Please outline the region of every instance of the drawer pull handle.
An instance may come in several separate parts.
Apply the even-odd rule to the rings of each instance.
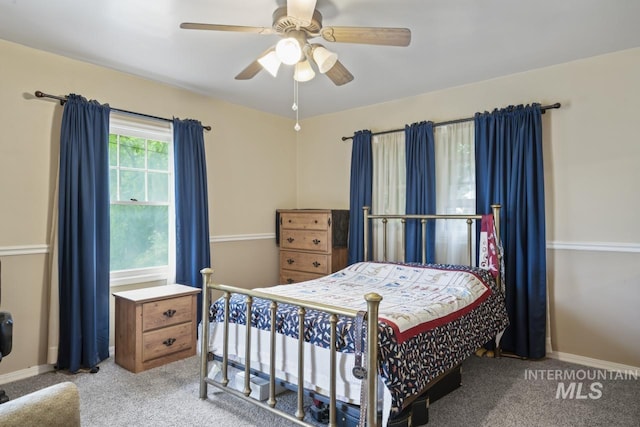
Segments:
[[[318,239],[314,239],[312,242],[316,245],[320,244],[322,242]]]
[[[175,315],[176,311],[177,310],[171,309],[169,309],[163,313],[163,315],[169,318],[173,317]]]
[[[176,340],[176,338],[169,338],[164,341],[163,340],[163,344],[167,346],[168,347],[174,344]]]
[[[315,261],[313,262],[313,266],[317,268],[318,267],[321,265],[319,262]]]
[[[290,237],[286,239],[288,240],[287,241],[290,243],[292,243],[295,239],[291,237]]]
[[[295,260],[290,258],[288,260],[287,258],[287,263],[291,265],[292,264],[296,261]]]

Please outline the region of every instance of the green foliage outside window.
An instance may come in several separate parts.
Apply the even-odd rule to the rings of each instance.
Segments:
[[[111,271],[163,266],[168,264],[168,206],[156,206],[132,205],[111,205],[111,263],[110,267]]]

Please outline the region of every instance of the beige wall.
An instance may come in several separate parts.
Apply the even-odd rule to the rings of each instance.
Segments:
[[[405,124],[423,120],[442,121],[471,116],[476,112],[514,104],[538,102],[544,105],[560,101],[562,108],[543,115],[547,215],[548,269],[552,339],[555,351],[640,367],[640,227],[637,220],[640,204],[637,186],[640,181],[640,146],[636,122],[640,109],[640,49],[634,49],[422,95],[382,104],[321,116],[303,121],[298,140],[298,203],[300,207],[349,206],[349,169],[351,142],[342,142],[340,138],[361,129],[382,130],[403,128]]]
[[[214,276],[217,281],[249,288],[277,283],[277,248],[273,240],[275,209],[285,207],[347,208],[349,203],[349,171],[351,143],[339,140],[359,129],[383,130],[422,120],[439,121],[468,116],[477,111],[499,106],[536,101],[543,103],[562,102],[563,108],[544,115],[550,304],[554,350],[640,367],[639,319],[640,285],[638,252],[614,252],[626,243],[635,251],[640,244],[640,229],[633,220],[640,206],[633,184],[640,182],[640,150],[633,123],[640,110],[640,48],[378,105],[303,120],[300,133],[292,131],[292,121],[118,72],[0,41],[1,74],[0,83],[0,202],[0,259],[2,263],[2,310],[11,311],[15,321],[13,353],[0,363],[0,376],[46,364],[47,341],[48,251],[61,107],[52,101],[33,99],[35,89],[58,95],[78,93],[116,107],[166,117],[194,118],[213,126],[213,132],[205,132]],[[594,251],[603,241],[611,251]],[[615,217],[606,218],[607,210],[614,210]]]
[[[118,108],[164,117],[194,118],[214,128],[205,133],[207,161],[211,237],[226,236],[221,242],[212,244],[212,265],[216,270],[216,279],[224,278],[226,283],[247,286],[251,283],[273,284],[277,282],[277,249],[274,239],[236,240],[251,235],[273,235],[275,209],[295,206],[295,137],[290,120],[227,103],[184,90],[6,42],[0,40],[0,126],[2,133],[0,140],[0,259],[2,263],[2,300],[0,309],[11,312],[14,319],[13,352],[0,362],[0,375],[46,364],[48,304],[48,246],[58,152],[61,108],[57,101],[34,99],[33,93],[38,90],[57,95],[77,93]]]

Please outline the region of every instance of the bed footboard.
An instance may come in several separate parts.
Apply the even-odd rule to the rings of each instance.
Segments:
[[[337,372],[336,359],[337,337],[336,326],[339,315],[355,318],[359,315],[357,311],[334,306],[275,295],[254,290],[250,290],[212,283],[213,269],[207,268],[200,271],[203,277],[202,320],[200,358],[200,385],[199,394],[201,399],[206,399],[208,393],[207,386],[211,384],[219,389],[264,408],[300,425],[311,425],[302,421],[305,415],[303,406],[304,388],[304,321],[306,311],[310,309],[330,314],[330,353],[329,426],[336,426],[336,384]],[[252,327],[246,327],[245,345],[244,388],[242,393],[229,387],[228,369],[229,361],[228,341],[229,333],[229,301],[232,294],[245,295],[246,301],[247,319],[251,319],[253,297],[270,301],[271,319],[275,319],[278,304],[286,304],[298,307],[299,321],[298,329],[298,343],[297,408],[294,415],[282,411],[276,408],[275,338],[276,338],[275,321],[271,321],[270,337],[269,388],[269,396],[266,404],[249,397],[251,393],[250,383],[251,363],[251,341]],[[367,329],[365,362],[366,366],[366,375],[362,385],[366,391],[366,400],[360,403],[366,408],[366,424],[371,427],[379,425],[378,413],[378,313],[381,296],[375,293],[369,293],[363,297],[367,302]],[[212,290],[222,291],[224,301],[223,344],[221,374],[222,378],[220,382],[208,377],[210,323],[207,321],[211,294]]]

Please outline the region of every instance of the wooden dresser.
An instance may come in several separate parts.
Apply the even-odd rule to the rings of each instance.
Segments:
[[[115,301],[115,360],[117,364],[135,373],[191,356],[196,354],[197,295],[201,289],[175,284],[114,293]]]
[[[310,209],[297,210],[277,210],[278,219],[280,254],[280,284],[294,283],[314,279],[334,272],[346,267],[348,255],[347,250],[347,242],[349,218],[349,210]]]

